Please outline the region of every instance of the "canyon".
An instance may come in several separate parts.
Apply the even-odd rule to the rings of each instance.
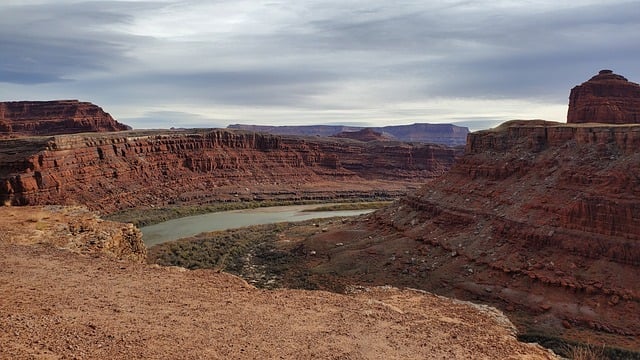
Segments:
[[[389,206],[355,221],[333,227],[330,231],[312,235],[291,245],[299,253],[315,252],[313,259],[308,261],[307,270],[312,278],[321,276],[325,284],[389,284],[420,289],[458,298],[490,304],[504,310],[523,333],[543,334],[573,341],[589,341],[630,349],[640,349],[640,328],[636,314],[640,313],[640,292],[637,279],[640,269],[640,179],[636,176],[640,171],[640,125],[570,124],[534,120],[508,122],[496,128],[470,134],[464,156],[458,159],[449,172]]]
[[[283,136],[223,129],[195,129],[191,130],[148,130],[102,133],[92,133],[9,139],[0,142],[0,201],[14,205],[83,204],[104,214],[136,207],[147,208],[155,206],[201,204],[224,201],[313,200],[388,197],[396,197],[445,172],[463,150],[440,145],[379,141],[364,142],[349,139]]]
[[[81,102],[77,100],[55,100],[53,101],[28,101],[0,102],[0,139],[29,136],[36,136],[91,132],[106,132],[130,130],[129,126],[119,123],[101,108],[89,102]]]

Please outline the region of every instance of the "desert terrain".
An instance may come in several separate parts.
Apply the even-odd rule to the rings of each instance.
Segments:
[[[187,270],[183,268],[148,265],[131,259],[131,253],[142,253],[144,249],[136,249],[120,255],[105,245],[110,239],[101,239],[104,223],[83,209],[58,207],[2,207],[0,211],[0,250],[3,256],[0,262],[0,288],[3,294],[0,304],[0,357],[10,359],[112,359],[153,358],[192,359],[396,359],[419,358],[442,359],[555,359],[554,355],[539,346],[517,342],[514,327],[505,316],[493,308],[460,302],[415,290],[402,290],[390,287],[356,287],[347,295],[318,291],[290,290],[259,290],[236,276],[210,270]],[[91,248],[77,247],[76,236],[97,245]],[[68,224],[78,224],[80,232]]]

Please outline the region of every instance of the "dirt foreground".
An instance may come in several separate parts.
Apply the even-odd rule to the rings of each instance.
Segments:
[[[503,314],[492,308],[463,303],[418,291],[381,287],[369,289],[361,288],[349,296],[319,291],[287,290],[258,290],[236,276],[207,270],[189,271],[181,268],[152,266],[118,259],[98,253],[80,254],[50,243],[31,243],[20,239],[19,228],[13,227],[12,236],[0,236],[0,344],[0,359],[130,359],[134,358],[209,359],[554,359],[553,354],[538,346],[516,341],[514,327]],[[24,235],[32,234],[37,222],[23,223]],[[0,223],[11,218],[0,213]]]

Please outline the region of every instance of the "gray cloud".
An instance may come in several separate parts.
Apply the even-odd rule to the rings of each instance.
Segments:
[[[128,124],[133,124],[138,128],[162,128],[181,127],[188,128],[203,127],[207,128],[214,127],[226,127],[226,121],[222,119],[207,118],[200,115],[186,112],[170,111],[148,111],[150,112],[145,112],[143,116],[130,118],[118,119]]]
[[[552,120],[562,120],[569,90],[603,68],[610,68],[638,83],[640,76],[637,60],[640,56],[640,14],[636,11],[639,1],[577,1],[570,4],[542,1],[498,1],[490,3],[475,1],[346,1],[320,0],[263,2],[255,0],[213,1],[181,0],[151,1],[52,1],[29,5],[0,5],[0,53],[9,55],[0,57],[0,97],[60,98],[64,96],[96,101],[108,110],[115,107],[123,113],[118,117],[150,126],[222,122],[231,118],[245,123],[271,121],[279,115],[292,121],[361,122],[382,125],[393,122],[446,121],[492,117],[523,116],[513,109],[513,101],[526,103],[531,118],[541,117],[554,107]],[[168,112],[153,112],[168,106],[176,107]],[[141,117],[141,107],[150,109]],[[502,100],[511,102],[500,108]]]
[[[141,11],[144,7],[133,3],[113,2],[87,2],[66,4],[62,2],[40,5],[14,6],[0,7],[3,14],[3,20],[0,24],[0,53],[7,55],[0,58],[0,82],[31,84],[74,80],[81,72],[94,71],[110,71],[131,62],[125,53],[142,40],[138,37],[119,33],[111,28],[116,25],[128,23],[134,18],[126,12],[129,6],[135,11]]]

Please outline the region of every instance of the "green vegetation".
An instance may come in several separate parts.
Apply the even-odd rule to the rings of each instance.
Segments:
[[[237,272],[242,269],[243,258],[247,256],[250,251],[274,241],[277,233],[273,231],[260,231],[256,228],[264,226],[254,226],[232,231],[220,231],[200,234],[193,237],[157,245],[150,248],[148,258],[150,262],[162,265],[180,266],[190,269],[208,268],[222,271]]]
[[[312,209],[304,210],[306,212],[335,211],[355,210],[378,209],[388,205],[392,203],[392,201],[373,201],[371,202],[342,203],[316,207]]]
[[[264,288],[278,288],[282,287],[312,290],[320,289],[340,292],[341,286],[333,286],[335,281],[332,274],[319,274],[309,270],[308,261],[315,258],[314,252],[306,248],[300,240],[322,231],[321,229],[341,221],[342,217],[334,217],[295,222],[286,222],[204,233],[188,238],[156,245],[148,249],[148,262],[166,266],[178,266],[190,269],[211,269],[228,272],[243,278],[257,287]]]
[[[279,248],[277,242],[281,233],[295,226],[307,226],[314,229],[313,220],[297,223],[287,222],[274,224],[258,225],[243,228],[199,234],[193,237],[156,245],[150,248],[148,252],[148,262],[166,266],[178,266],[190,269],[201,269],[205,268],[228,272],[242,277],[259,287],[270,288],[279,287],[277,280],[293,267],[298,261],[295,252]]]

